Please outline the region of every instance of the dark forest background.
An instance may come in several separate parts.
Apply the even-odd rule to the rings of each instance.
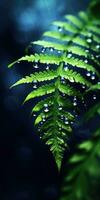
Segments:
[[[57,168],[52,155],[49,151],[49,148],[41,142],[37,133],[33,126],[33,119],[30,114],[32,106],[31,102],[26,105],[22,106],[22,102],[24,98],[27,93],[27,87],[21,86],[17,88],[10,90],[9,87],[24,74],[29,71],[27,67],[23,65],[14,67],[12,70],[7,68],[8,64],[13,61],[19,58],[25,54],[25,49],[29,44],[32,41],[40,39],[42,33],[50,28],[50,24],[53,20],[57,20],[62,19],[63,15],[68,14],[76,14],[79,10],[86,10],[89,0],[20,0],[0,0],[0,69],[0,200],[39,200],[37,199],[46,200],[53,200],[57,199],[58,193],[59,182],[60,182],[58,174]],[[35,51],[35,47],[33,47],[33,51]]]

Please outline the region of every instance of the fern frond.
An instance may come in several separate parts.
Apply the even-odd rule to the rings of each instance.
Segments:
[[[50,106],[51,104],[52,106],[53,101],[53,97],[52,96],[45,99],[40,101],[33,107],[32,112],[33,114],[33,112],[37,112],[41,110],[41,108],[42,110],[45,104],[46,106],[46,104]]]
[[[67,78],[70,82],[74,82],[84,84],[88,86],[91,86],[92,84],[82,76],[78,73],[75,71],[67,69],[67,71],[63,70],[61,73],[61,76],[65,78],[66,80]]]
[[[18,81],[13,85],[12,86],[12,87],[22,84],[28,83],[32,83],[33,81],[33,83],[37,81],[37,82],[41,82],[49,80],[51,80],[57,77],[57,75],[56,71],[52,70],[47,70],[49,71],[37,72],[33,73],[35,74],[30,74],[30,76],[26,76],[26,77],[21,79]]]
[[[86,12],[80,11],[79,14],[80,19],[82,19],[86,24],[88,21],[88,16]]]
[[[60,39],[58,40],[63,41],[69,42],[70,40],[70,36],[63,33],[62,33],[55,31],[47,31],[42,35],[44,36],[56,39]]]
[[[30,93],[28,95],[25,99],[24,102],[25,102],[31,99],[42,96],[44,95],[53,93],[55,90],[55,88],[53,84],[47,84],[49,85],[44,85],[35,90],[34,90]]]
[[[84,61],[77,58],[72,57],[72,58],[65,57],[64,60],[66,64],[70,64],[71,65],[79,68],[86,69],[88,71],[89,71],[96,73],[99,77],[99,72],[91,65],[84,62]]]
[[[98,21],[94,19],[93,21],[88,13],[80,12],[78,16],[66,15],[64,21],[56,21],[52,23],[55,29],[54,31],[48,31],[43,34],[43,39],[36,41],[32,42],[32,44],[37,45],[42,48],[40,53],[36,53],[32,55],[27,55],[10,64],[8,67],[11,67],[17,63],[24,62],[28,62],[32,63],[34,69],[34,65],[38,65],[38,71],[36,72],[37,69],[31,74],[22,78],[12,85],[12,87],[25,83],[33,85],[33,89],[27,96],[23,102],[37,98],[37,102],[32,109],[32,115],[35,111],[36,118],[34,123],[37,125],[42,139],[45,140],[46,144],[50,145],[50,150],[52,151],[59,169],[60,169],[64,151],[67,146],[67,141],[69,136],[72,132],[72,127],[71,122],[73,123],[75,119],[75,113],[72,115],[73,111],[80,111],[76,101],[78,100],[82,103],[83,95],[84,91],[92,90],[98,88],[96,81],[94,86],[94,80],[87,76],[94,75],[99,79],[100,75],[99,67],[100,65],[98,57],[100,48],[100,43]],[[52,69],[48,69],[48,63]],[[42,64],[43,70],[40,69]],[[82,89],[84,85],[86,89]],[[76,88],[80,85],[79,89]],[[40,83],[37,85],[38,81]],[[95,79],[95,77],[92,78]]]
[[[45,54],[33,54],[35,55],[25,56],[21,58],[16,61],[15,61],[7,66],[9,67],[9,68],[13,66],[14,64],[19,63],[25,61],[34,63],[34,62],[38,64],[38,62],[43,64],[47,63],[45,64],[53,64],[60,65],[58,64],[62,61],[61,60],[58,56],[52,55],[52,56]]]
[[[92,85],[87,91],[98,90],[100,90],[100,84],[94,84],[96,85]]]
[[[70,157],[67,163],[67,167],[68,171],[67,170],[67,175],[64,179],[64,183],[62,189],[62,194],[60,200],[66,200],[66,198],[69,200],[80,200],[88,198],[90,194],[89,193],[89,188],[91,191],[91,188],[89,186],[89,181],[93,182],[92,181],[93,177],[99,176],[100,178],[100,169],[99,171],[100,165],[99,167],[100,163],[98,162],[98,158],[100,155],[100,128],[96,127],[95,126],[95,130],[90,139],[87,140],[82,142],[82,143],[77,145],[76,150]],[[96,116],[100,117],[100,103],[97,103],[91,107],[85,114],[84,119],[85,123],[89,121],[95,117]],[[88,92],[90,92],[91,89],[95,90],[99,90],[98,84],[94,85],[93,85]]]
[[[68,95],[69,96],[76,96],[81,97],[81,93],[79,92],[75,89],[69,85],[65,86],[67,85],[59,84],[58,87],[59,91]]]
[[[44,40],[38,40],[40,41],[36,41],[32,43],[38,45],[45,47],[46,48],[52,48],[58,50],[62,50],[62,51],[66,50],[66,46],[62,44],[59,44],[54,42],[44,41],[46,40],[42,41]]]
[[[82,21],[77,17],[72,15],[65,15],[65,19],[69,20],[72,24],[76,26],[77,26],[80,30],[83,25]]]
[[[62,197],[59,199],[62,200],[67,200],[65,199],[71,200],[75,200],[79,199],[80,200],[88,198],[90,194],[89,192],[89,188],[91,191],[91,188],[89,186],[89,180],[92,182],[93,177],[99,176],[100,178],[100,173],[99,168],[100,168],[99,164],[97,157],[100,156],[100,128],[97,128],[97,129],[93,135],[89,140],[85,141],[78,145],[76,151],[76,155],[75,153],[69,158],[67,166],[67,175],[64,179],[64,184],[62,188]],[[96,105],[92,110],[90,109],[86,117],[88,116],[87,120],[94,116],[98,111],[100,105]],[[92,113],[92,115],[89,114]],[[93,114],[92,112],[93,110]]]
[[[72,25],[65,22],[60,21],[56,21],[52,23],[54,25],[58,27],[60,27],[67,31],[75,34],[76,32],[77,34],[77,28],[73,26]]]

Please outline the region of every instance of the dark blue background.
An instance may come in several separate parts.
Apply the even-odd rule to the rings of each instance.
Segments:
[[[27,94],[27,87],[22,86],[9,90],[10,85],[20,78],[22,74],[28,72],[28,67],[27,69],[23,66],[18,67],[14,67],[12,70],[7,68],[7,65],[14,60],[21,57],[25,54],[25,49],[31,41],[38,40],[43,32],[49,29],[49,24],[54,20],[62,18],[64,14],[70,14],[68,13],[76,14],[78,11],[83,10],[87,7],[88,0],[43,0],[0,0],[0,69],[0,200],[36,200],[40,199],[47,200],[52,200],[57,198],[60,179],[58,175],[57,169],[52,155],[49,151],[48,147],[43,144],[40,140],[36,132],[33,127],[33,120],[30,113],[32,107],[31,102],[23,106],[21,105],[25,95]]]

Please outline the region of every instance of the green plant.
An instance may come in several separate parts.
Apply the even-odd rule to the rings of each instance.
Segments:
[[[96,187],[96,183],[99,184],[100,178],[100,127],[97,126],[91,135],[91,137],[87,140],[86,140],[79,144],[77,146],[74,153],[71,155],[67,161],[66,170],[66,174],[62,185],[61,196],[60,200],[67,200],[65,199],[72,200],[89,200],[94,199],[94,196],[97,199],[99,199],[99,196],[96,197],[95,191]],[[94,119],[97,115],[98,118],[100,118],[100,102],[96,104],[90,109],[86,113],[83,120],[85,123],[90,121]],[[99,85],[95,85],[94,89],[95,87],[97,90],[98,86]],[[93,89],[93,86],[92,88],[89,90]]]
[[[38,97],[38,101],[32,110],[32,113],[36,113],[35,125],[38,127],[38,130],[42,139],[45,140],[46,144],[50,145],[50,149],[54,156],[59,170],[60,170],[64,152],[68,144],[68,139],[72,131],[72,125],[76,118],[77,113],[80,113],[80,107],[77,102],[84,106],[85,91],[90,89],[91,85],[93,87],[94,83],[98,81],[100,76],[99,71],[99,65],[100,42],[100,30],[98,17],[94,11],[95,3],[92,3],[90,9],[86,12],[80,12],[77,17],[70,15],[65,16],[65,21],[57,21],[53,22],[55,30],[50,31],[43,33],[43,39],[32,43],[38,46],[42,47],[41,52],[31,55],[27,55],[21,58],[9,65],[10,68],[15,64],[21,62],[29,62],[33,63],[33,69],[38,70],[27,76],[17,81],[12,87],[22,84],[29,84],[33,83],[33,87],[32,92],[28,94],[23,103]],[[41,64],[46,70],[40,70]],[[42,83],[38,88],[37,83]],[[98,87],[100,86],[98,83]]]

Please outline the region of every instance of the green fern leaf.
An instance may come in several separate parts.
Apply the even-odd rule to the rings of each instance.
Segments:
[[[39,89],[34,90],[30,93],[28,95],[25,99],[24,102],[25,102],[36,97],[39,97],[44,95],[53,93],[55,90],[55,88],[53,84],[48,84],[50,85],[45,85],[38,88]]]
[[[98,20],[92,19],[88,13],[80,12],[78,17],[70,15],[65,16],[65,21],[57,21],[53,22],[54,30],[56,31],[48,31],[43,34],[43,39],[36,41],[32,42],[32,44],[37,45],[41,47],[41,53],[36,53],[32,55],[26,55],[23,57],[12,63],[8,66],[9,68],[18,63],[23,62],[28,62],[32,63],[34,69],[34,65],[38,65],[38,71],[36,71],[27,76],[24,77],[12,85],[12,87],[22,84],[36,84],[36,88],[29,93],[25,99],[24,102],[37,98],[37,102],[32,109],[32,115],[35,112],[36,117],[34,123],[36,125],[40,135],[43,140],[45,140],[45,143],[49,145],[52,152],[55,158],[58,168],[60,169],[63,157],[64,151],[68,145],[67,142],[69,136],[72,132],[72,124],[75,120],[75,112],[73,115],[73,111],[78,112],[79,108],[75,101],[73,104],[74,99],[82,102],[84,92],[80,87],[86,87],[86,92],[90,90],[99,89],[99,86],[95,85],[98,83],[91,81],[87,75],[88,74],[95,74],[99,80],[100,75],[99,68],[100,65],[98,57],[100,48],[99,47],[100,42],[99,33]],[[41,63],[44,69],[42,70],[40,69]],[[46,68],[49,64],[50,69]],[[77,88],[80,84],[79,90]],[[39,81],[39,87],[37,84]]]
[[[81,29],[81,28],[83,25],[82,21],[77,17],[72,15],[66,15],[65,18],[66,19],[68,20],[80,29]]]
[[[30,76],[26,76],[26,77],[21,79],[18,81],[13,85],[12,86],[12,87],[16,86],[20,84],[30,83],[38,81],[39,82],[50,80],[51,80],[57,77],[57,75],[56,71],[52,70],[47,70],[49,71],[38,72],[40,73],[35,72],[34,74],[30,74]]]
[[[60,27],[67,31],[72,33],[76,33],[77,32],[77,28],[73,26],[72,25],[65,22],[56,21],[52,23],[54,24],[52,25],[56,25],[54,26]]]
[[[89,180],[92,181],[93,177],[99,176],[100,178],[100,172],[99,167],[100,169],[100,163],[99,163],[97,158],[100,156],[100,128],[96,127],[96,131],[92,134],[91,138],[87,140],[82,142],[81,144],[77,145],[76,152],[73,153],[69,159],[67,163],[67,169],[68,167],[67,175],[64,179],[64,185],[62,188],[62,195],[60,199],[61,200],[66,200],[66,198],[70,200],[79,199],[79,200],[87,198],[91,198],[89,196],[89,188],[91,189],[89,186]],[[85,122],[90,120],[94,118],[97,114],[100,116],[100,103],[96,103],[92,108],[87,111],[84,117],[84,120]],[[95,90],[100,89],[96,86],[95,84],[93,89]]]

